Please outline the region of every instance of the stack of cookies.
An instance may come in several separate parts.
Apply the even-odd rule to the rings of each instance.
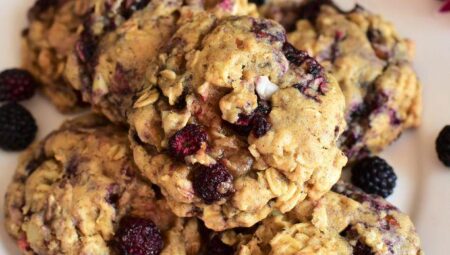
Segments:
[[[6,229],[16,240],[22,254],[141,255],[166,254],[356,254],[361,255],[424,254],[410,218],[376,194],[369,194],[340,180],[343,167],[357,165],[361,172],[374,172],[370,164],[362,164],[399,137],[403,130],[420,124],[421,86],[411,65],[414,52],[413,43],[400,37],[390,23],[360,7],[345,12],[330,1],[270,1],[259,6],[244,0],[197,1],[165,0],[80,0],[50,1],[38,0],[29,13],[30,24],[24,35],[24,65],[40,83],[42,92],[63,112],[73,112],[90,106],[93,112],[68,121],[24,153],[6,195]],[[380,195],[389,193],[394,177],[381,172],[388,180],[365,180],[360,186],[368,185]]]

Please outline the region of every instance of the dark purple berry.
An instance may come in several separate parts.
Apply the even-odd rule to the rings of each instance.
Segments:
[[[324,70],[322,66],[313,58],[309,58],[305,60],[307,66],[307,71],[308,73],[313,75],[315,78],[323,75]]]
[[[271,110],[270,102],[259,100],[258,103],[258,107],[249,115],[240,114],[237,122],[233,125],[233,129],[238,133],[242,135],[248,135],[252,130],[254,135],[258,138],[263,136],[271,129],[271,125],[267,118]]]
[[[169,153],[176,158],[181,159],[187,156],[195,154],[201,147],[202,143],[206,142],[208,137],[206,133],[201,126],[194,124],[188,124],[182,129],[176,132],[169,140]]]
[[[22,150],[28,147],[33,141],[36,135],[37,128],[35,120],[29,111],[20,105],[16,103],[9,103],[0,107],[0,148],[7,150],[15,151]]]
[[[205,255],[230,255],[234,254],[234,248],[222,242],[219,235],[214,235],[208,242],[206,246],[206,248]]]
[[[0,101],[19,101],[28,99],[32,97],[38,84],[32,75],[28,71],[20,69],[9,69],[0,73]]]
[[[225,166],[219,163],[210,166],[206,166],[198,164],[194,165],[194,172],[193,187],[196,195],[203,199],[206,204],[211,204],[221,199],[229,196],[233,194],[234,190],[233,185],[233,177],[228,171]]]
[[[159,229],[157,227],[151,220],[147,219],[139,218],[131,216],[126,216],[120,220],[118,231],[115,236],[115,238],[120,254],[129,255],[155,255],[159,254],[163,248],[163,239]]]
[[[396,185],[397,177],[392,167],[384,160],[376,156],[364,158],[359,161],[353,166],[352,171],[352,175],[351,179],[353,184],[360,188],[364,191],[370,194],[375,194],[385,198],[392,194],[394,189]]]
[[[309,54],[308,56],[307,52],[298,50],[291,44],[287,42],[283,45],[283,53],[289,62],[293,64],[294,65],[298,66],[302,65],[305,60],[309,58]]]
[[[440,132],[436,141],[436,149],[438,156],[440,160],[445,166],[450,167],[450,125],[446,125]]]
[[[271,125],[270,123],[265,116],[257,115],[253,118],[252,122],[253,130],[252,128],[253,135],[257,138],[259,138],[263,136],[271,129]]]

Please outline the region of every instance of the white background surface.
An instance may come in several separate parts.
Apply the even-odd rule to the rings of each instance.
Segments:
[[[445,168],[437,159],[434,144],[437,135],[444,125],[450,124],[450,13],[440,15],[437,11],[441,2],[434,0],[359,0],[361,4],[371,11],[382,14],[396,25],[401,34],[416,41],[417,51],[415,66],[424,85],[424,113],[423,124],[418,130],[407,132],[394,144],[381,155],[391,163],[399,176],[399,183],[394,194],[389,200],[411,215],[421,237],[425,252],[430,255],[450,254],[449,248],[450,236],[450,168]],[[0,0],[0,70],[11,67],[17,67],[20,63],[20,33],[26,24],[26,10],[35,0]],[[58,127],[65,117],[61,115],[46,101],[38,95],[24,104],[33,114],[37,120],[39,130],[38,137],[42,138],[52,130]],[[14,171],[18,154],[0,151],[0,225],[3,225],[3,211],[4,193]],[[0,254],[19,254],[13,242],[7,235],[4,228],[0,228]]]

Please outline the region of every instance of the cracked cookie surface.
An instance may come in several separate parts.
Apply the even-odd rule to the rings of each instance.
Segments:
[[[405,129],[416,127],[420,124],[421,114],[421,85],[412,66],[412,61],[414,53],[414,46],[412,42],[399,36],[393,25],[379,16],[366,11],[359,7],[352,11],[344,13],[329,5],[318,5],[309,17],[301,19],[296,23],[297,29],[288,36],[289,41],[296,47],[306,51],[318,59],[320,63],[336,77],[346,98],[346,118],[348,127],[340,140],[340,146],[344,151],[351,161],[365,156],[370,153],[377,153],[398,138]],[[308,9],[308,4],[301,8]]]
[[[148,68],[144,87],[134,103],[134,109],[129,118],[135,161],[143,174],[160,187],[173,211],[179,216],[196,216],[201,218],[210,229],[219,230],[252,225],[266,217],[274,208],[286,212],[305,198],[318,199],[329,190],[338,179],[346,159],[335,143],[344,128],[344,98],[334,78],[327,74],[319,64],[304,52],[298,51],[285,41],[285,29],[272,21],[247,17],[230,17],[220,18],[210,13],[203,12],[196,15],[177,30],[154,62]]]
[[[22,254],[123,254],[118,251],[119,234],[123,236],[128,226],[122,222],[146,223],[151,228],[159,243],[157,249],[163,254],[197,254],[201,242],[197,221],[193,219],[181,219],[172,214],[165,201],[153,187],[139,176],[137,168],[133,162],[126,131],[112,125],[101,117],[88,115],[67,122],[59,129],[53,132],[41,142],[28,150],[22,157],[13,180],[8,189],[6,196],[6,229],[16,240]]]

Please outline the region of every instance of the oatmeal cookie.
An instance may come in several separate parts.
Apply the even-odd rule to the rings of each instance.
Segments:
[[[112,121],[125,123],[127,116],[137,92],[141,89],[146,67],[158,54],[160,48],[166,44],[169,39],[174,33],[179,23],[189,18],[197,12],[207,9],[221,16],[233,14],[256,14],[256,9],[254,5],[250,5],[244,0],[229,0],[205,2],[197,0],[185,2],[181,0],[153,0],[143,9],[134,13],[132,17],[115,28],[104,36],[98,36],[96,32],[98,25],[95,21],[85,26],[75,52],[69,58],[65,75],[71,82],[73,87],[80,91],[84,101],[92,105],[95,110],[105,115]]]
[[[297,29],[288,36],[289,41],[297,48],[306,51],[316,57],[320,63],[336,77],[346,98],[346,118],[348,127],[341,138],[339,144],[351,161],[366,156],[370,153],[378,153],[401,135],[402,131],[419,125],[421,117],[421,85],[412,66],[412,61],[414,53],[414,46],[412,42],[399,36],[392,24],[388,22],[381,17],[358,7],[352,11],[345,13],[329,5],[323,5],[315,8],[319,11],[311,14],[306,18],[300,19],[297,23]],[[304,8],[308,9],[307,4]]]
[[[22,254],[197,254],[201,241],[197,221],[193,219],[181,219],[172,214],[165,201],[156,190],[139,176],[136,167],[133,162],[126,131],[113,126],[98,116],[88,115],[68,122],[25,153],[22,157],[13,180],[8,189],[6,196],[6,229],[16,240]],[[134,248],[134,253],[129,251]]]
[[[420,247],[420,241],[409,217],[384,200],[383,198],[366,194],[350,185],[339,182],[334,188],[335,192],[329,192],[317,202],[307,201],[298,205],[293,211],[287,214],[275,214],[263,221],[253,234],[240,230],[230,230],[219,235],[218,239],[236,250],[238,255],[287,254],[333,254],[340,255],[363,254],[384,255],[403,254],[424,254]]]
[[[113,28],[122,22],[135,11],[144,7],[149,2],[145,0],[121,1],[123,0],[106,1],[102,0],[96,1],[86,0],[50,1],[38,0],[30,10],[28,15],[29,19],[29,25],[23,34],[23,64],[25,68],[32,72],[35,77],[40,81],[43,93],[47,96],[60,111],[65,112],[73,111],[84,105],[78,92],[71,87],[71,81],[65,76],[66,64],[68,57],[75,49],[80,36],[83,30],[83,24],[96,24],[96,33],[99,35]]]
[[[129,118],[135,161],[142,172],[153,183],[160,187],[173,211],[179,216],[196,216],[202,218],[207,227],[216,230],[250,226],[263,219],[274,209],[287,212],[305,198],[318,199],[329,190],[339,177],[346,159],[335,143],[344,129],[344,98],[334,78],[325,72],[321,66],[304,52],[297,50],[286,42],[284,29],[273,21],[245,16],[219,18],[210,13],[199,13],[190,21],[181,26],[147,70],[145,85],[134,102],[134,109]]]

